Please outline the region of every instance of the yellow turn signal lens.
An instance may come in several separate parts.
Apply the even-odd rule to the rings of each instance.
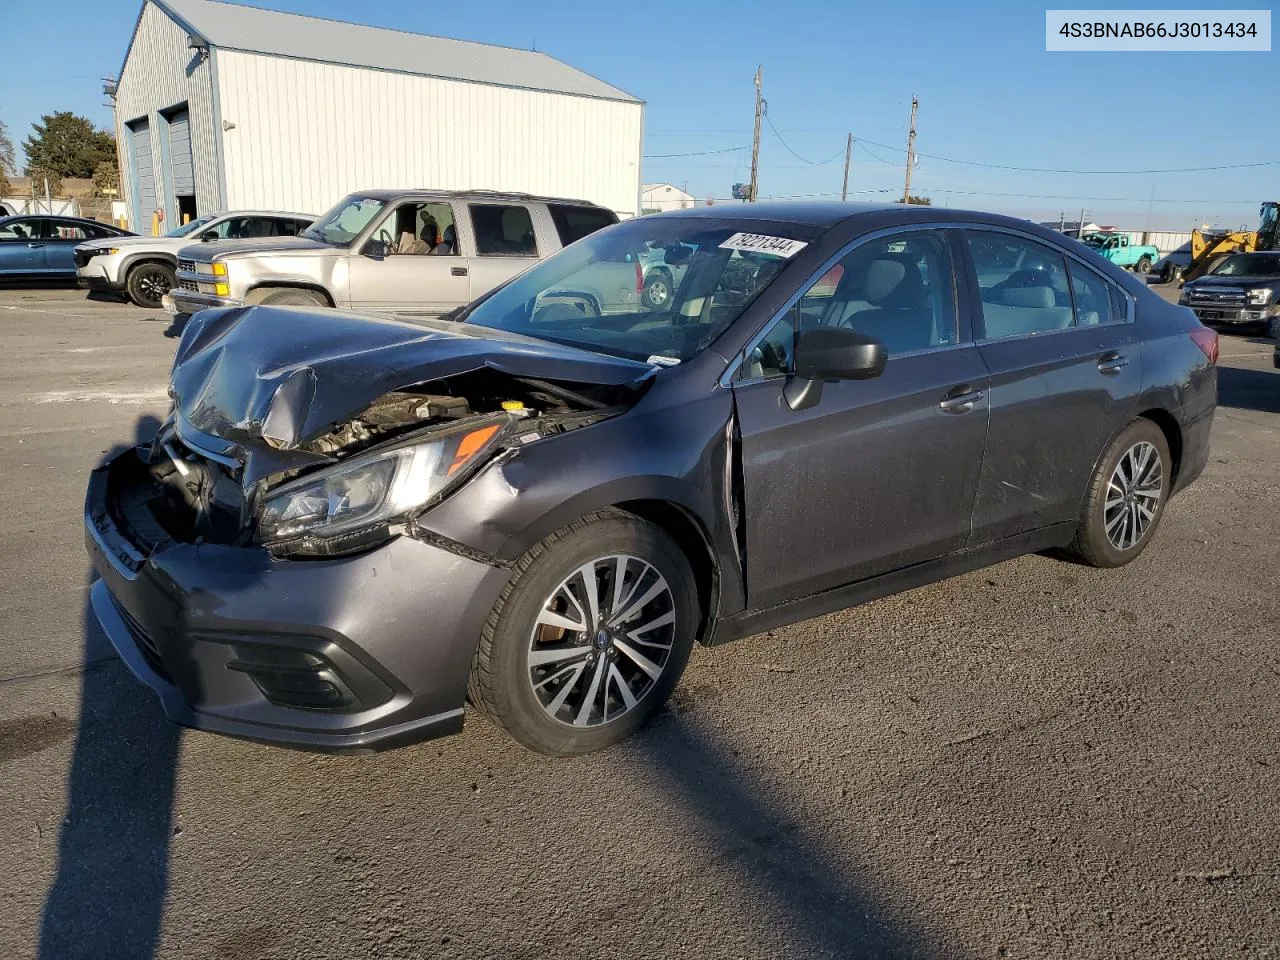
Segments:
[[[222,282],[214,284],[214,291],[216,296],[229,296],[229,284]]]
[[[227,276],[227,267],[225,263],[221,262],[214,262],[212,265],[212,271],[213,275],[223,277]]]

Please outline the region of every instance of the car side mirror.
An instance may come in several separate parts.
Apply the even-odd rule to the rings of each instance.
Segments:
[[[377,259],[385,258],[388,254],[388,246],[385,241],[377,239],[371,239],[366,242],[361,252],[365,256]]]
[[[220,239],[215,229],[202,232],[199,239],[203,242],[210,242]]]
[[[827,380],[855,380],[876,378],[882,374],[887,363],[888,351],[883,341],[844,327],[820,327],[800,333],[794,349],[794,374],[788,377],[783,390],[785,400],[792,410],[801,410],[817,404],[821,398],[823,382]]]

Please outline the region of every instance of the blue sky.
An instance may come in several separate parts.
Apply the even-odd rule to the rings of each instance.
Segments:
[[[748,177],[755,67],[762,63],[769,118],[782,136],[765,127],[761,152],[761,197],[839,193],[846,132],[874,143],[856,143],[850,188],[854,198],[889,198],[900,192],[911,95],[920,97],[917,148],[922,155],[912,189],[942,203],[1044,218],[1079,215],[1132,227],[1186,228],[1196,221],[1255,224],[1259,201],[1280,198],[1280,126],[1264,86],[1280,74],[1280,53],[1047,53],[1044,49],[1044,4],[969,4],[934,1],[865,4],[820,0],[725,5],[661,0],[632,3],[491,0],[453,3],[401,0],[251,0],[252,5],[414,31],[542,50],[646,100],[645,180],[685,184],[698,197],[727,197],[733,183]],[[0,59],[0,115],[19,144],[42,113],[67,108],[110,126],[98,78],[118,72],[140,0],[61,0],[55,5],[2,0],[5,38],[29,37],[31,42],[7,43]],[[1025,167],[1071,170],[1149,170],[1277,161],[1269,166],[1193,173],[1095,175],[1012,171],[948,162],[934,157]]]

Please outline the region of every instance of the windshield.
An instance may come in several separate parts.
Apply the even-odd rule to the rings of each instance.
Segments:
[[[475,306],[465,322],[637,360],[670,365],[693,358],[729,327],[814,234],[810,228],[782,223],[770,224],[768,236],[740,232],[740,223],[730,220],[642,217],[594,233],[535,266]]]
[[[340,246],[349,246],[365,228],[387,205],[387,200],[352,195],[344,199],[303,232],[300,236]]]
[[[215,215],[207,215],[191,221],[170,231],[166,235],[167,237],[176,238],[184,237],[198,230],[213,220]]]
[[[1280,256],[1249,254],[1237,254],[1227,257],[1211,274],[1217,276],[1265,276],[1280,275]]]

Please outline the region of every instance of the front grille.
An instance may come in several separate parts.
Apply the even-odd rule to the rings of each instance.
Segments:
[[[178,259],[178,270],[192,273],[196,272],[196,263],[194,260],[184,259]]]
[[[1195,307],[1218,308],[1222,309],[1237,308],[1245,305],[1246,296],[1243,290],[1202,291],[1193,289],[1189,292],[1188,304]]]
[[[76,249],[73,254],[76,267],[83,267],[87,265],[92,258],[104,252],[97,250],[83,251]]]
[[[195,281],[184,279],[179,279],[177,284],[179,289],[199,293],[199,284]]]
[[[113,595],[111,599],[114,606],[149,665],[164,677],[169,678],[161,660],[158,647],[142,625]]]

